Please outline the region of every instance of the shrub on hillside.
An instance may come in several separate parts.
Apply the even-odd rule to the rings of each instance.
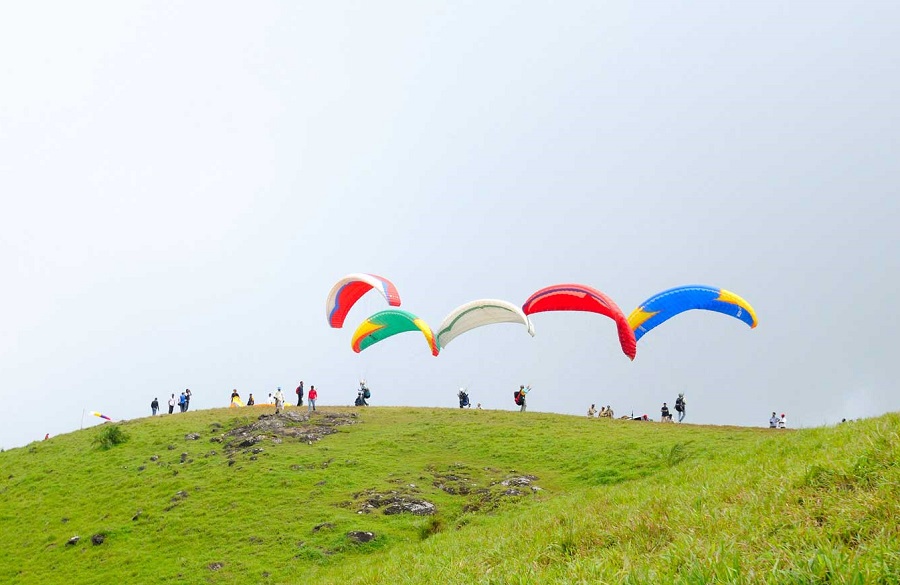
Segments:
[[[126,442],[129,437],[118,425],[105,425],[103,429],[94,440],[94,444],[98,445],[101,450],[107,450],[115,446]]]

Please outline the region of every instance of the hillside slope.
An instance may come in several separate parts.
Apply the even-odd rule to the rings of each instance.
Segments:
[[[827,428],[796,431],[612,421],[540,413],[404,408],[327,409],[308,420],[304,410],[259,419],[272,410],[260,407],[192,412],[104,425],[0,453],[0,583],[416,583],[827,582],[900,582],[900,471],[900,416],[894,415]],[[124,430],[128,440],[104,450],[96,441],[113,428]]]

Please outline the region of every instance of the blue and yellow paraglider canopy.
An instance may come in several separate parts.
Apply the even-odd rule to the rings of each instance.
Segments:
[[[740,296],[724,289],[700,285],[688,285],[672,288],[661,292],[645,301],[629,315],[628,322],[638,340],[651,330],[677,315],[688,310],[699,309],[718,312],[737,318],[753,328],[757,325],[756,313],[752,306]]]

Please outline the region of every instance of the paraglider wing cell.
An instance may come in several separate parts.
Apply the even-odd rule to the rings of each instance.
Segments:
[[[355,273],[346,276],[335,283],[328,295],[326,303],[326,316],[332,328],[341,328],[348,313],[355,303],[370,290],[375,289],[380,292],[390,306],[400,306],[401,300],[398,291],[392,282],[382,277],[373,274]]]
[[[438,329],[437,338],[437,343],[440,348],[444,348],[456,337],[471,330],[482,326],[500,323],[519,323],[525,325],[529,334],[534,336],[534,329],[530,320],[520,308],[506,301],[491,299],[482,299],[469,302],[453,310],[443,321]]]
[[[592,312],[604,315],[615,321],[622,350],[632,361],[636,354],[636,342],[634,334],[623,312],[611,298],[600,291],[589,286],[578,284],[560,284],[544,288],[534,293],[524,304],[522,308],[526,315],[542,312],[553,311],[579,311]]]
[[[373,314],[360,324],[354,333],[351,342],[352,349],[358,353],[372,345],[399,333],[418,330],[422,332],[428,342],[434,356],[439,355],[439,349],[437,345],[431,328],[421,319],[406,311],[395,309],[390,309]]]
[[[648,299],[629,315],[628,322],[638,340],[649,331],[682,312],[695,309],[714,311],[735,317],[753,328],[757,325],[756,311],[746,300],[728,290],[701,285],[688,285],[668,289]]]

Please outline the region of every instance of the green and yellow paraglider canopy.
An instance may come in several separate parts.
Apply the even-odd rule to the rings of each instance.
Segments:
[[[354,333],[351,342],[352,349],[358,353],[372,345],[399,333],[418,330],[422,332],[426,339],[434,356],[440,354],[433,332],[426,322],[409,312],[397,309],[390,309],[373,314],[360,324]]]

